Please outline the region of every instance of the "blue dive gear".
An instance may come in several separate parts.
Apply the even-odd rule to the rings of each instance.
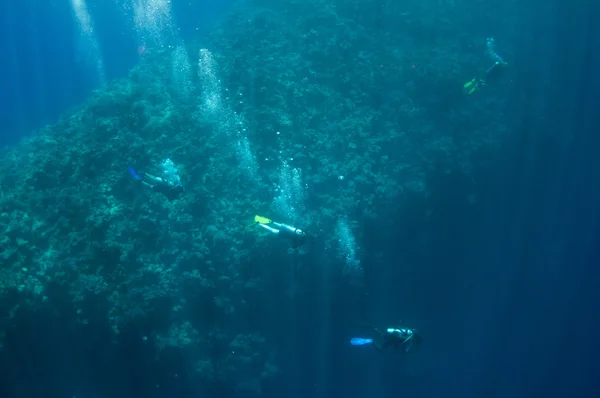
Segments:
[[[354,346],[359,346],[363,345],[372,344],[373,343],[373,339],[369,338],[363,338],[355,337],[350,340],[350,344]]]
[[[142,178],[136,171],[132,166],[128,166],[128,171],[132,178],[136,179],[137,180],[141,180]]]

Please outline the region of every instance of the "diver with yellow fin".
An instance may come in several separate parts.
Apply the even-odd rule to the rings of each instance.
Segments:
[[[508,63],[499,55],[495,51],[495,38],[486,38],[486,54],[494,63],[490,66],[489,66],[482,77],[475,77],[464,84],[463,87],[468,95],[472,94],[481,87],[486,85],[491,82],[500,80],[507,70]]]
[[[302,245],[306,242],[307,235],[303,230],[283,223],[276,222],[264,217],[256,215],[254,218],[254,223],[249,226],[258,225],[268,231],[284,239],[289,241],[294,249]]]

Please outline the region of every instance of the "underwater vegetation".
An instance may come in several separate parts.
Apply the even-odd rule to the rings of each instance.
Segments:
[[[139,64],[123,79],[105,82],[87,101],[3,153],[0,160],[0,265],[0,321],[6,331],[22,313],[49,312],[69,321],[65,328],[103,327],[118,337],[124,330],[144,324],[142,339],[155,347],[157,362],[165,350],[184,350],[196,377],[211,383],[229,383],[236,389],[260,393],[261,383],[279,373],[276,351],[257,323],[239,324],[234,319],[248,316],[264,299],[265,266],[253,266],[266,256],[277,259],[267,265],[275,268],[289,256],[307,256],[311,245],[292,249],[259,228],[247,227],[259,213],[306,230],[324,251],[322,257],[334,264],[341,280],[359,284],[363,274],[360,222],[368,218],[383,228],[393,228],[386,215],[408,198],[429,196],[428,177],[434,173],[472,174],[477,156],[498,146],[508,130],[494,109],[502,104],[503,96],[491,90],[481,90],[486,104],[470,96],[465,100],[461,85],[476,70],[485,68],[485,36],[471,37],[428,17],[427,8],[417,3],[388,8],[384,23],[402,27],[383,33],[370,16],[376,6],[366,1],[340,6],[320,0],[241,2],[212,28],[187,43],[175,35],[166,2],[141,2],[132,11],[144,48]],[[463,59],[458,48],[462,41],[481,49],[481,61]]]

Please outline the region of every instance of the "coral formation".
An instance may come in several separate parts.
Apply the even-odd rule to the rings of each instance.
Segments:
[[[471,64],[459,56],[460,37],[427,19],[425,11],[416,6],[408,16],[399,6],[385,11],[386,23],[402,25],[402,29],[381,32],[368,16],[378,10],[368,1],[335,7],[331,1],[242,2],[210,31],[193,42],[150,48],[127,78],[107,83],[76,109],[2,154],[0,165],[0,295],[4,301],[0,321],[8,326],[24,307],[51,306],[82,324],[110,328],[116,336],[132,325],[142,323],[158,353],[177,348],[189,352],[190,365],[205,381],[234,383],[236,389],[260,391],[262,381],[279,372],[275,351],[257,325],[240,325],[232,320],[252,308],[251,293],[261,289],[262,272],[248,267],[264,253],[279,251],[281,244],[246,226],[255,214],[268,213],[312,231],[331,231],[315,237],[331,249],[331,261],[346,257],[354,275],[361,275],[360,231],[351,220],[376,219],[385,229],[385,210],[408,195],[427,196],[430,172],[471,173],[474,156],[497,145],[505,130],[489,104],[502,100],[491,93],[485,106],[478,102],[462,103],[461,85]],[[174,195],[143,185],[126,170],[155,175],[168,159],[169,178],[186,189]],[[308,249],[300,248],[292,255],[303,256]]]

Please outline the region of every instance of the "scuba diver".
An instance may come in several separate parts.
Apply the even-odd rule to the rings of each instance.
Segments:
[[[173,162],[167,158],[161,163],[162,171],[162,175],[153,175],[149,173],[138,173],[132,166],[128,166],[128,171],[132,178],[139,181],[146,186],[154,190],[161,192],[171,199],[175,198],[185,191],[181,183],[181,181],[176,168]]]
[[[290,242],[293,248],[295,249],[304,244],[306,241],[307,236],[305,232],[300,229],[283,223],[275,222],[268,218],[256,215],[254,218],[254,223],[249,226],[258,225],[268,231]]]
[[[411,351],[415,346],[420,344],[422,339],[415,329],[403,328],[388,328],[383,332],[376,328],[373,328],[377,334],[377,338],[365,338],[355,337],[350,340],[351,345],[356,346],[369,345],[373,345],[376,349],[380,351],[387,348],[400,348],[407,353]]]
[[[482,77],[476,77],[466,82],[463,86],[468,95],[472,94],[481,87],[486,85],[491,82],[500,80],[507,70],[508,63],[499,55],[495,51],[495,38],[486,38],[486,55],[494,62],[487,69]]]

